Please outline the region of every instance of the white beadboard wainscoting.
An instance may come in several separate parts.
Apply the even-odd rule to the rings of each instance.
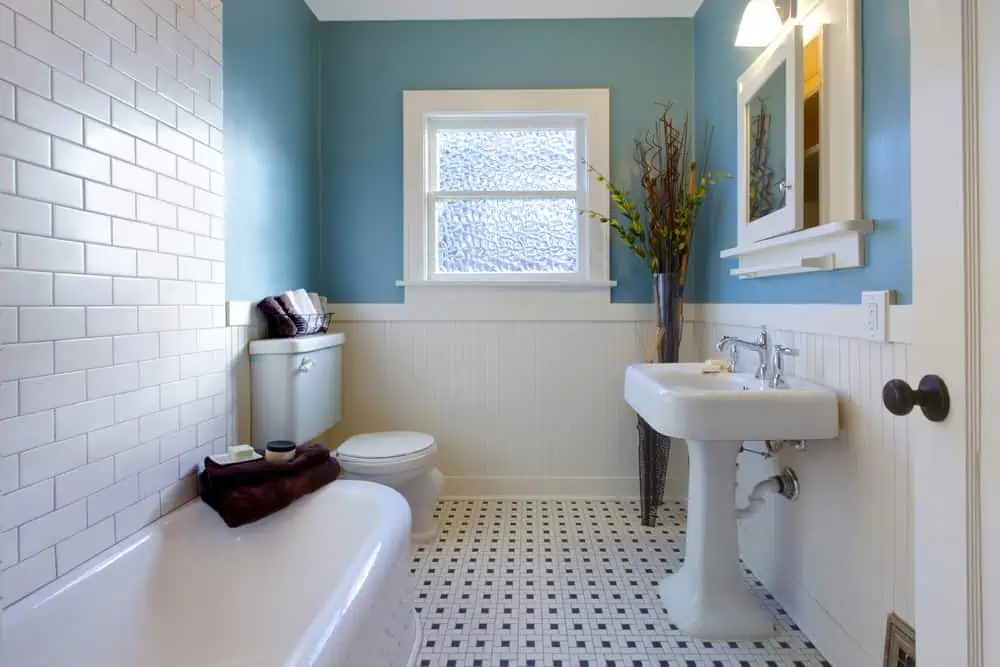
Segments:
[[[858,306],[712,306],[688,307],[687,315],[699,357],[718,355],[713,345],[724,334],[754,339],[763,323],[778,322],[772,331],[776,341],[799,350],[800,357],[790,360],[790,374],[836,389],[840,396],[842,436],[835,440],[809,443],[807,451],[784,450],[775,460],[744,453],[740,461],[738,501],[743,501],[754,483],[789,465],[798,473],[803,494],[796,502],[771,497],[764,511],[740,525],[740,547],[746,562],[835,667],[874,667],[881,666],[886,615],[891,610],[913,623],[913,502],[907,420],[894,417],[883,408],[880,391],[889,378],[908,378],[907,342],[878,343],[860,339]],[[892,308],[896,340],[908,339],[908,309]],[[744,354],[740,363],[747,368],[755,363],[754,355]],[[748,443],[747,447],[761,448],[763,443]],[[838,334],[815,333],[824,329]]]
[[[75,568],[196,495],[195,473],[204,455],[225,448],[229,417],[225,349],[221,9],[205,0],[139,2],[0,0],[0,495],[0,607],[7,606]]]

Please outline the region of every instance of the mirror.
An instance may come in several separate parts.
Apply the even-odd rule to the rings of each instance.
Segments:
[[[821,97],[823,90],[822,63],[822,30],[808,42],[803,47],[803,137],[804,178],[803,225],[805,229],[820,225],[821,211],[820,203],[821,199]]]
[[[787,63],[783,63],[770,75],[745,107],[746,121],[749,135],[746,156],[748,172],[747,204],[748,220],[752,223],[786,206],[786,143],[787,111],[786,88]]]

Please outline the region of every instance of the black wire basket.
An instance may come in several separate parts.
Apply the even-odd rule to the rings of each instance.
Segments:
[[[332,326],[333,318],[333,313],[324,313],[326,314],[305,315],[297,316],[293,319],[296,325],[296,330],[294,334],[290,335],[279,327],[276,322],[268,318],[268,338],[293,338],[307,336],[324,334],[328,333]]]

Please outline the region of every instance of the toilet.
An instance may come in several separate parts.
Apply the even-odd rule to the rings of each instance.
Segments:
[[[412,520],[412,538],[414,542],[425,543],[433,541],[437,534],[437,522],[432,514],[443,489],[443,476],[437,467],[437,447],[433,437],[423,433],[399,431],[356,435],[339,446],[334,455],[341,464],[345,478],[376,482],[393,488],[406,498],[411,508]]]
[[[255,340],[249,344],[252,395],[251,426],[253,447],[261,451],[269,441],[286,440],[301,444],[309,443],[337,424],[342,416],[342,350],[345,340],[344,334],[324,334],[296,338]],[[437,534],[437,523],[432,514],[443,489],[443,477],[437,466],[437,447],[433,436],[421,433],[400,431],[357,435],[342,443],[334,454],[343,469],[342,478],[370,481],[391,487],[405,497],[411,507],[413,542],[432,542]]]

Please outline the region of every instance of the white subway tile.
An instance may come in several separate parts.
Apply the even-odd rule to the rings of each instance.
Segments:
[[[116,512],[138,501],[138,476],[125,479],[95,493],[87,498],[88,506],[88,523],[93,524],[111,516]],[[113,463],[109,458],[106,463]]]
[[[162,437],[175,432],[180,429],[179,412],[177,408],[169,408],[156,413],[144,416],[140,420],[140,441],[147,441]]]
[[[135,276],[137,271],[137,255],[135,250],[88,243],[86,247],[86,268],[88,273],[97,274],[127,276]]]
[[[164,175],[172,177],[176,175],[176,156],[155,146],[139,141],[137,145],[136,162],[139,166],[152,170]]]
[[[196,475],[188,474],[177,481],[160,492],[161,511],[164,515],[195,499],[198,494]]]
[[[226,421],[225,417],[216,417],[208,421],[198,424],[197,429],[197,437],[199,445],[206,443],[219,438],[224,438],[226,434]]]
[[[139,387],[139,371],[136,363],[91,369],[86,372],[86,388],[87,398],[92,400],[135,390]]]
[[[154,387],[175,381],[179,378],[179,363],[177,357],[168,357],[166,358],[147,361],[139,364],[139,384],[143,387]],[[165,408],[174,406],[161,406]],[[161,395],[161,405],[162,403],[162,393]]]
[[[199,189],[195,189],[195,208],[202,212],[212,216],[221,218],[224,214],[224,202],[223,198],[205,190]]]
[[[159,495],[153,495],[115,514],[116,540],[120,541],[156,520],[160,516]]]
[[[138,420],[133,420],[97,430],[88,434],[88,460],[92,462],[99,461],[136,447],[139,442]]]
[[[198,390],[198,399],[209,398],[226,392],[226,378],[225,374],[219,373],[205,375],[197,378]]]
[[[206,98],[210,98],[212,93],[211,83],[208,77],[203,73],[197,70],[193,63],[189,63],[182,59],[178,59],[178,65],[177,80],[194,90],[196,94],[200,95]]]
[[[53,165],[55,169],[73,174],[85,178],[106,183],[110,183],[110,159],[105,155],[55,138],[52,148]]]
[[[84,114],[98,119],[106,123],[111,120],[110,105],[111,99],[108,95],[57,71],[53,71],[53,99],[57,102]]]
[[[62,507],[88,497],[97,492],[110,486],[114,481],[114,469],[113,460],[109,458],[101,461],[76,468],[55,478],[55,495],[57,507]]]
[[[4,498],[6,509],[3,516],[0,516],[0,531],[16,527],[52,511],[54,507],[53,479],[48,479],[33,485],[23,487],[6,495]]]
[[[180,0],[179,4],[183,10],[178,13],[178,23],[177,27],[179,31],[195,44],[197,48],[210,53],[217,48],[218,44],[215,39],[214,41],[206,30],[195,21],[194,16],[194,0]],[[190,9],[185,10],[185,6]]]
[[[16,22],[16,45],[18,49],[60,71],[79,79],[83,79],[83,54],[81,50],[50,32],[48,27],[43,28],[19,15]],[[36,4],[50,4],[43,1]]]
[[[156,14],[148,7],[139,0],[112,0],[112,6],[132,22],[140,29],[151,35],[156,35]]]
[[[157,143],[159,147],[172,153],[186,158],[192,161],[194,154],[194,141],[189,137],[181,133],[162,123],[158,123],[157,130]]]
[[[86,53],[84,65],[85,82],[90,85],[109,94],[129,104],[135,105],[135,84],[134,80],[110,67],[94,57]],[[95,0],[102,5],[101,0]]]
[[[58,576],[62,576],[111,547],[115,543],[114,520],[109,518],[63,541],[56,545],[56,559]]]
[[[135,25],[122,15],[117,12],[107,3],[100,0],[85,0],[85,19],[91,24],[112,36],[117,41],[134,50],[135,46]]]
[[[212,264],[209,260],[204,260],[188,257],[178,257],[178,276],[180,280],[203,281],[212,281]],[[193,238],[192,240],[192,251],[193,249]]]
[[[105,398],[57,408],[55,416],[56,435],[57,439],[67,439],[85,433],[108,426],[114,423],[114,403],[112,398]]]
[[[134,447],[115,456],[115,470],[116,480],[122,480],[136,475],[158,464],[158,443],[154,441],[140,446]]]
[[[111,40],[109,36],[69,10],[57,4],[53,8],[53,30],[56,34],[106,62],[110,62],[110,50]]]
[[[167,331],[175,330],[179,328],[179,315],[177,307],[173,306],[144,306],[139,309],[139,333]]]
[[[83,208],[83,182],[80,178],[64,174],[31,164],[22,162],[17,165],[17,192],[19,196],[47,201],[56,204],[79,208]]]
[[[82,272],[84,267],[83,244],[77,242],[45,237],[22,235],[19,240],[19,267],[28,270]],[[53,296],[49,293],[49,300]]]
[[[51,97],[51,68],[46,64],[0,41],[0,77],[19,87],[36,93],[45,97]]]
[[[184,404],[180,406],[180,424],[181,428],[194,427],[213,418],[213,403],[211,398],[206,398]]]
[[[87,396],[85,374],[80,372],[20,380],[20,407],[22,414],[26,414],[74,404],[86,400]]]
[[[79,210],[56,206],[52,208],[53,220],[53,235],[59,238],[82,241],[111,244],[111,222],[109,217]],[[78,149],[85,152],[85,149]]]
[[[159,287],[159,298],[161,304],[185,305],[195,303],[197,292],[197,283],[189,282],[166,280],[161,280]]]
[[[172,356],[193,353],[197,351],[197,339],[195,331],[190,330],[188,331],[180,331],[164,332],[160,333],[160,354],[163,356]],[[185,326],[182,320],[181,325],[182,328],[191,328]]]
[[[17,341],[17,307],[0,307],[0,344],[13,343]]]
[[[158,40],[161,44],[189,62],[193,62],[194,45],[183,35],[161,18],[158,21],[157,34]]]
[[[115,420],[120,422],[134,419],[157,412],[159,408],[159,390],[155,387],[150,387],[115,396]]]
[[[119,336],[114,338],[114,355],[115,363],[119,364],[158,358],[159,354],[159,336],[154,333],[125,336]]]
[[[9,455],[11,456],[0,457],[0,496],[15,490],[20,487],[19,462],[19,455]]]
[[[192,234],[165,228],[159,228],[159,251],[167,253],[181,255],[190,255],[194,254],[195,246],[195,238]],[[193,303],[193,300],[186,303]]]
[[[156,69],[155,65],[143,59],[129,48],[115,42],[112,46],[112,66],[118,71],[147,86],[156,87]]]
[[[51,204],[0,194],[0,230],[40,235],[52,235],[52,209]],[[4,302],[0,298],[0,303]]]
[[[114,336],[128,334],[134,334],[138,332],[138,310],[134,307],[115,306],[111,307],[87,307],[87,334],[92,337],[107,336]]]
[[[220,152],[224,150],[224,135],[222,131],[214,127],[210,127],[210,138],[209,145],[214,149]]]
[[[91,148],[130,162],[136,162],[136,140],[131,136],[86,117],[84,121],[84,136],[86,145]]]
[[[185,158],[178,158],[178,167],[177,176],[178,180],[192,185],[197,188],[209,190],[212,184],[212,172],[206,168],[184,159]]]
[[[30,342],[79,338],[86,336],[86,325],[85,312],[84,308],[60,307],[27,307],[20,310],[20,342]]]
[[[17,235],[11,232],[0,232],[0,268],[15,268],[17,265]]]
[[[55,342],[55,372],[67,372],[111,365],[113,361],[112,338],[89,338],[77,340]]]
[[[225,261],[225,247],[222,240],[198,236],[196,240],[195,256],[202,258],[219,261]]]
[[[161,461],[165,461],[173,459],[193,450],[196,446],[196,428],[190,427],[164,437],[159,441],[159,457]],[[179,475],[184,475],[190,473],[190,469],[179,471]]]
[[[112,283],[110,277],[102,276],[92,276],[76,274],[54,274],[54,300],[56,306],[93,306],[112,305]]]
[[[177,6],[173,0],[144,0],[148,6],[154,10],[158,16],[165,20],[171,26],[176,26]]]
[[[120,246],[146,250],[156,250],[158,242],[156,226],[116,218],[113,222],[113,241],[116,246]]]
[[[161,174],[158,177],[158,195],[160,199],[181,206],[190,208],[194,206],[195,200],[193,187]]]
[[[177,225],[178,229],[206,236],[210,235],[211,229],[211,218],[207,215],[203,213],[189,209],[179,209]]]
[[[27,160],[46,166],[50,165],[51,138],[47,135],[4,118],[0,118],[0,153],[13,158]],[[0,53],[0,61],[2,61],[2,53]]]
[[[15,189],[15,162],[12,158],[4,156],[0,156],[0,193],[12,194]]]
[[[5,532],[0,533],[0,571],[12,566],[18,562],[18,541],[16,528]],[[2,590],[0,590],[0,595],[2,595]]]
[[[156,195],[156,173],[147,170],[115,159],[112,165],[112,181],[115,186],[129,191],[152,197]]]
[[[179,460],[179,475],[183,477],[187,475],[197,475],[203,468],[203,463],[205,458],[213,453],[212,444],[207,444],[186,452],[180,455]]]
[[[224,173],[224,159],[221,152],[199,143],[195,145],[195,154],[194,158],[196,162],[213,171],[220,174]]]
[[[137,218],[139,221],[172,228],[177,226],[177,222],[178,210],[176,206],[151,198],[140,195],[137,198]]]
[[[41,445],[47,444],[55,440],[53,428],[53,411],[42,412],[0,420],[0,456],[7,456],[22,452]]]
[[[81,500],[25,524],[19,528],[19,536],[20,542],[19,549],[21,558],[27,558],[53,546],[65,539],[84,530],[87,526],[86,502]]]
[[[52,305],[52,273],[0,269],[0,303],[12,306]]]
[[[156,138],[156,121],[150,117],[117,100],[112,100],[111,109],[111,123],[115,128],[144,140],[154,142]]]
[[[138,275],[141,277],[168,278],[172,279],[177,277],[177,257],[158,253],[138,251]]]
[[[12,10],[4,6],[0,5],[0,42],[13,46],[15,41],[15,32],[14,28],[15,22],[15,16]]]
[[[182,329],[205,329],[213,327],[213,318],[211,308],[206,306],[181,306],[180,311],[180,325]]]
[[[192,114],[182,109],[178,109],[177,114],[177,129],[200,142],[204,144],[209,144],[211,140],[210,126],[206,123]]]
[[[128,278],[114,277],[114,305],[149,305],[158,303],[158,288],[157,281],[153,279],[137,278]]]
[[[46,133],[62,137],[76,143],[83,143],[83,115],[25,91],[20,91],[17,96],[16,103],[16,116],[19,123],[32,127]]]
[[[178,480],[178,460],[175,458],[144,471],[139,474],[139,494],[141,498],[157,492],[170,486]]]
[[[197,378],[186,379],[163,384],[159,387],[161,392],[161,406],[165,409],[172,407],[180,406],[193,401],[197,399]],[[176,361],[178,357],[171,357]],[[179,376],[179,366],[178,368],[178,378]]]
[[[207,122],[211,125],[221,130],[223,129],[223,114],[221,108],[200,97],[196,97],[195,102],[195,114],[203,120]],[[211,168],[213,168],[209,165],[205,165]]]
[[[218,328],[204,329],[198,330],[198,345],[201,352],[225,350],[228,336],[228,329],[223,327]]]
[[[16,12],[47,29],[51,28],[52,22],[52,18],[51,3],[37,0],[3,0],[3,3]]]
[[[136,108],[140,111],[167,124],[172,126],[176,124],[178,110],[175,104],[169,100],[161,96],[153,90],[140,85],[137,88]]]
[[[225,297],[225,290],[224,285],[209,283],[198,283],[197,288],[197,296],[196,303],[200,305],[207,305],[224,304],[226,300]]]
[[[0,419],[4,419],[18,415],[18,383],[15,381],[0,382]],[[3,485],[0,482],[0,495],[4,494]]]
[[[0,592],[5,604],[12,604],[39,588],[56,579],[55,554],[54,549],[49,549],[30,558],[26,559],[7,569],[0,578]]]

